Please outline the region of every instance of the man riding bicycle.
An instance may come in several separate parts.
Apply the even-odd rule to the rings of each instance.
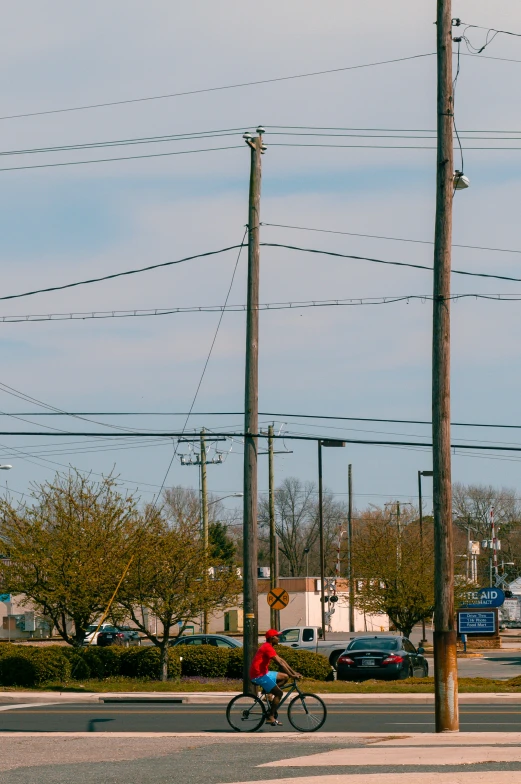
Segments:
[[[272,696],[269,714],[266,721],[272,726],[282,726],[277,717],[277,709],[283,695],[282,688],[290,677],[297,679],[302,678],[301,674],[293,670],[287,662],[279,656],[273,646],[279,643],[278,630],[271,629],[266,632],[266,642],[261,645],[253,658],[249,673],[249,677],[254,684],[263,688],[266,693]],[[283,672],[269,671],[269,665],[272,660]]]

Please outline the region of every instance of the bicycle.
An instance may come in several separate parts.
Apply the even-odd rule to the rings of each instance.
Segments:
[[[302,692],[299,688],[294,678],[293,683],[285,686],[283,690],[288,690],[279,703],[278,711],[294,691],[298,694],[289,702],[287,713],[290,724],[299,732],[313,732],[319,730],[323,725],[327,717],[327,708],[322,699],[315,694]],[[270,714],[270,705],[266,692],[262,691],[260,697],[247,694],[238,695],[229,702],[226,712],[227,721],[234,730],[240,732],[255,732],[264,724]]]

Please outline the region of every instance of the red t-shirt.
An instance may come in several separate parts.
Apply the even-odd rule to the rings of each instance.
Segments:
[[[261,645],[253,658],[249,673],[250,679],[258,678],[266,675],[269,668],[269,663],[277,654],[273,646],[270,643],[266,642]]]

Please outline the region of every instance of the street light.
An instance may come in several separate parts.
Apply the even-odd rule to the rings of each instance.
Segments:
[[[303,551],[306,556],[306,578],[308,578],[309,566],[309,555],[310,549],[311,548],[307,547]],[[307,592],[307,587],[306,590]]]
[[[12,469],[13,466],[8,464],[3,464],[5,465],[0,465],[0,470],[8,470]]]
[[[236,493],[230,494],[220,498],[214,500],[208,501],[207,506],[217,503],[231,497],[242,498],[244,494],[242,492],[238,492]]]
[[[422,579],[423,577],[423,516],[422,493],[422,485],[421,480],[422,476],[427,477],[433,477],[433,471],[418,471],[419,506],[419,515],[420,537],[421,559],[421,565]],[[425,645],[426,641],[425,620],[423,617],[422,622],[422,636],[421,645]]]
[[[324,545],[323,516],[323,495],[322,472],[322,447],[345,447],[346,442],[330,439],[318,439],[318,469],[319,491],[319,533],[320,555],[320,570],[321,592],[321,625],[322,639],[325,640],[325,568]]]

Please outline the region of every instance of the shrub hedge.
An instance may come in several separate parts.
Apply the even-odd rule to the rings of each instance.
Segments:
[[[37,686],[47,682],[63,682],[68,680],[101,679],[118,676],[156,680],[160,679],[160,649],[151,646],[126,648],[118,646],[78,648],[55,646],[42,647],[6,644],[0,644],[0,686]],[[172,679],[184,676],[241,679],[243,670],[243,648],[228,649],[206,646],[176,646],[169,649],[168,668],[168,677]],[[325,681],[331,673],[331,668],[326,658],[317,653],[278,646],[277,653],[306,678]]]

